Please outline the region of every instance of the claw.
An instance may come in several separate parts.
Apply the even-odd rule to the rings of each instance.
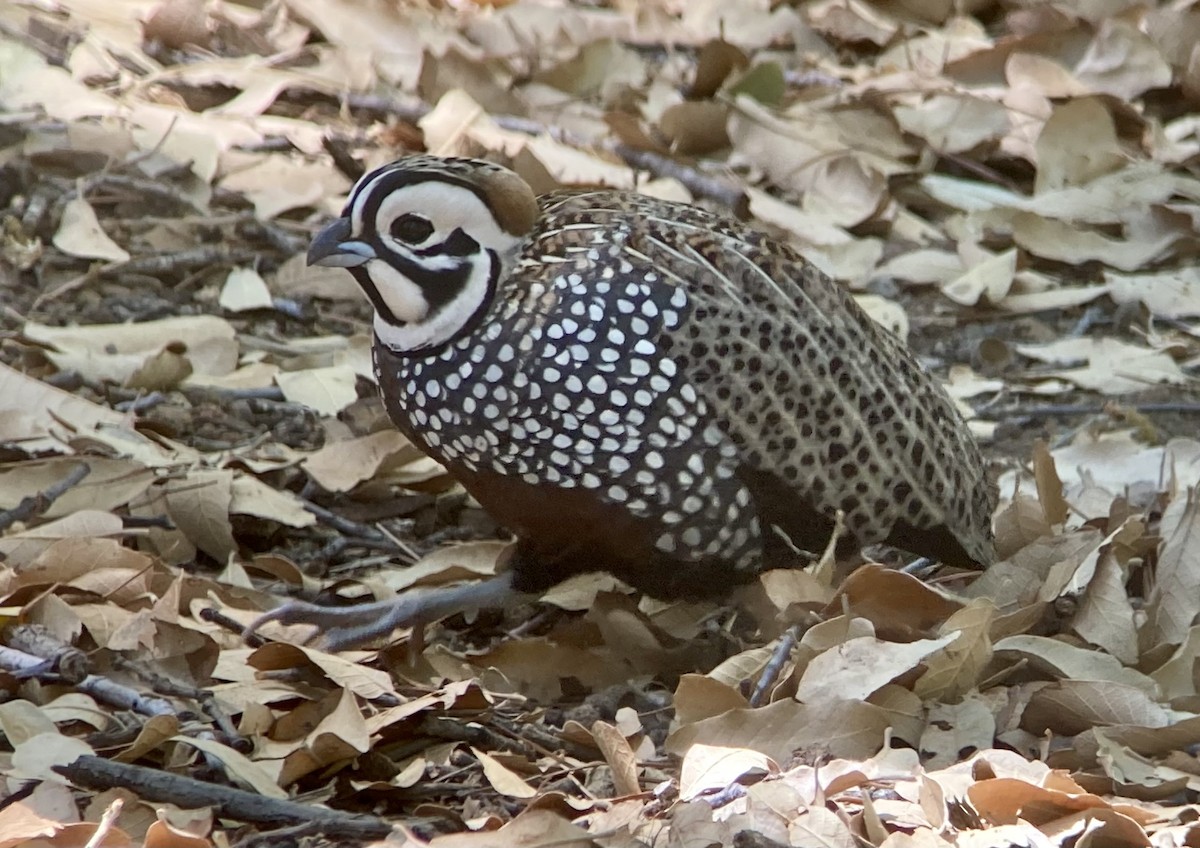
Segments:
[[[500,607],[527,598],[524,594],[513,591],[511,573],[505,573],[484,581],[410,592],[393,599],[342,607],[327,607],[301,601],[292,601],[261,615],[243,630],[243,639],[254,634],[265,624],[277,622],[283,625],[300,624],[313,624],[318,630],[302,644],[308,644],[316,639],[321,647],[332,652],[348,649],[388,634],[398,628],[416,626],[467,610],[484,607]]]

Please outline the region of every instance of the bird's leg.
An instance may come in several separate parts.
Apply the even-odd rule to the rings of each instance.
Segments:
[[[400,627],[418,625],[471,609],[502,607],[529,599],[529,595],[515,591],[512,585],[512,571],[482,581],[435,588],[411,590],[393,599],[342,607],[329,607],[301,601],[290,602],[262,615],[245,628],[243,635],[248,636],[269,622],[284,624],[311,624],[319,628],[312,638],[329,651],[342,650],[387,634]]]

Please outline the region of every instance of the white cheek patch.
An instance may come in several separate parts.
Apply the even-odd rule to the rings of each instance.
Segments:
[[[430,219],[435,231],[421,246],[435,245],[449,238],[457,229],[461,229],[484,248],[503,254],[521,240],[500,229],[491,213],[479,196],[469,189],[436,180],[431,180],[397,189],[382,201],[376,216],[375,227],[381,241],[398,248],[411,250],[415,246],[402,244],[390,236],[391,223],[405,213],[414,213]]]
[[[424,319],[429,309],[428,301],[420,288],[394,267],[382,259],[373,259],[365,265],[365,269],[381,298],[398,320],[408,323],[418,323]]]

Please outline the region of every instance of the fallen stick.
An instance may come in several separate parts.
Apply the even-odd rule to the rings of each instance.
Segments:
[[[145,695],[133,689],[96,674],[89,674],[81,680],[73,684],[74,688],[91,696],[100,702],[149,716],[162,715],[177,715],[178,711],[170,702],[163,698]],[[0,670],[13,672],[22,677],[42,677],[53,674],[56,679],[62,678],[54,669],[53,661],[18,650],[0,645]]]
[[[378,817],[344,813],[321,806],[265,797],[256,793],[202,781],[141,766],[119,763],[96,756],[84,755],[67,765],[54,766],[54,771],[69,779],[75,786],[92,790],[127,789],[143,800],[173,804],[185,809],[211,807],[217,816],[258,824],[285,825],[316,822],[327,833],[350,839],[380,839],[392,832],[393,825]]]
[[[67,476],[35,495],[25,497],[12,509],[0,511],[0,534],[17,522],[25,522],[43,513],[59,498],[90,474],[91,469],[85,462],[73,468]]]

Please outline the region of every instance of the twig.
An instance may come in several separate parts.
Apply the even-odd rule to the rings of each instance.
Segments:
[[[416,99],[411,99],[405,102],[389,97],[367,94],[348,93],[343,99],[347,106],[351,108],[382,112],[399,118],[410,123],[414,123],[427,115],[433,109],[426,103]]]
[[[327,543],[306,559],[311,562],[327,564],[336,560],[348,549],[352,546],[350,540],[345,536],[340,534],[335,536]],[[327,576],[323,573],[319,576]]]
[[[673,178],[680,182],[695,196],[714,200],[733,211],[736,216],[743,218],[749,215],[748,201],[743,187],[735,181],[707,175],[659,153],[635,148],[623,143],[606,141],[599,146],[618,155],[630,166],[649,171],[656,176]]]
[[[324,829],[322,825],[314,822],[306,822],[297,825],[275,829],[249,835],[233,844],[231,848],[274,848],[278,846],[303,844],[300,838],[310,836],[319,836]]]
[[[198,399],[204,400],[215,396],[225,400],[258,399],[277,401],[285,401],[282,390],[276,386],[245,388],[225,388],[201,386],[184,386],[182,392],[189,400]]]
[[[1109,410],[1111,404],[1054,404],[1031,407],[1018,407],[1006,409],[980,410],[975,416],[984,420],[1005,420],[1024,417],[1035,418],[1062,416],[1093,415],[1104,413]],[[1143,413],[1178,413],[1191,414],[1200,413],[1200,402],[1181,402],[1153,402],[1120,407]]]
[[[260,220],[251,212],[240,216],[237,220],[237,232],[243,237],[264,241],[284,256],[290,256],[306,249],[307,245],[307,239],[288,233],[284,228],[273,222]]]
[[[31,309],[36,310],[45,304],[90,283],[98,277],[110,277],[126,273],[157,276],[176,271],[195,269],[210,269],[216,266],[227,266],[254,261],[257,257],[256,253],[246,250],[230,250],[220,247],[201,247],[182,251],[146,256],[125,261],[90,266],[87,271],[40,295],[33,303]]]
[[[0,811],[18,803],[29,797],[37,787],[41,786],[43,782],[41,779],[32,779],[20,782],[14,779],[9,781],[8,794],[0,798]]]
[[[307,314],[304,306],[293,298],[274,297],[272,300],[272,308],[277,312],[287,317],[297,320],[310,320],[311,316]]]
[[[101,272],[106,276],[114,276],[120,274],[136,274],[157,275],[200,268],[205,269],[219,265],[233,265],[255,261],[258,257],[257,252],[240,249],[229,249],[217,246],[209,246],[167,253],[145,256],[104,268]]]
[[[122,522],[124,529],[129,530],[152,528],[170,530],[177,529],[174,523],[167,515],[157,515],[153,516],[122,516]]]
[[[144,695],[130,688],[93,673],[74,685],[76,689],[104,703],[149,716],[163,715],[178,716],[178,711],[165,699]],[[0,669],[19,673],[37,671],[41,674],[50,674],[50,664],[41,658],[9,647],[0,646]]]
[[[257,648],[266,644],[268,640],[256,634],[250,634],[243,636],[244,626],[214,607],[201,608],[198,614],[199,620],[215,624],[222,629],[233,634],[241,636],[248,647]]]
[[[531,633],[543,626],[546,622],[559,616],[561,610],[551,606],[547,606],[538,612],[507,632],[508,638],[514,640],[518,639]]]
[[[145,695],[106,678],[96,675],[90,675],[75,688],[103,702],[148,716],[166,715],[177,716],[179,711],[168,701],[162,698]]]
[[[114,409],[121,412],[126,412],[136,414],[146,411],[168,400],[168,396],[157,390],[145,395],[140,395],[132,400],[122,401],[115,404]]]
[[[42,220],[52,205],[52,192],[48,187],[42,186],[34,189],[26,204],[21,220],[21,225],[24,232],[29,233],[35,233]]]
[[[150,686],[153,691],[160,695],[188,699],[197,702],[213,721],[225,737],[222,741],[242,753],[248,753],[254,745],[238,731],[229,717],[219,705],[211,691],[179,682],[146,667],[142,664],[118,656],[114,663],[116,667],[130,672]]]
[[[783,633],[773,651],[770,659],[763,669],[749,700],[750,707],[756,707],[761,706],[767,697],[770,689],[778,679],[781,672],[799,638],[799,625],[794,625]]]
[[[143,800],[172,803],[186,809],[213,807],[216,815],[240,821],[269,825],[308,823],[348,839],[380,839],[391,833],[392,825],[377,817],[344,813],[323,807],[267,797],[235,788],[208,783],[171,773],[129,764],[118,763],[95,756],[81,756],[68,765],[53,766],[55,771],[71,780],[77,787],[95,790],[105,790],[118,787],[129,790]]]
[[[1100,323],[1108,323],[1109,319],[1104,308],[1099,306],[1092,306],[1086,309],[1084,313],[1066,334],[1066,338],[1080,338],[1087,334],[1092,327]]]
[[[756,831],[746,830],[742,830],[735,834],[733,840],[733,848],[787,848],[787,843],[783,843],[768,837],[763,834]]]
[[[371,539],[339,534],[318,550],[304,556],[302,561],[314,576],[332,578],[344,573],[357,573],[374,566],[391,564],[398,560],[407,564],[413,564],[419,557],[412,549],[387,534],[382,539]],[[344,562],[336,562],[351,548],[379,551],[383,555],[358,557]],[[414,522],[408,518],[398,523],[410,530]]]
[[[592,147],[612,153],[632,167],[647,171],[658,177],[668,177],[678,180],[695,195],[715,200],[743,216],[748,212],[744,189],[736,182],[703,174],[699,170],[662,154],[636,147],[608,138],[590,139],[572,131],[548,126],[527,118],[508,115],[490,116],[502,128],[531,135],[549,134],[562,143],[577,147]]]
[[[348,519],[309,500],[301,498],[303,507],[312,514],[341,533],[380,544],[390,544],[385,535],[376,528]]]
[[[530,748],[529,743],[508,738],[479,723],[472,721],[464,721],[446,717],[430,715],[423,719],[419,727],[421,733],[439,739],[457,742],[463,742],[484,750],[502,751],[530,758],[534,755]]]
[[[519,722],[506,716],[494,715],[491,720],[500,730],[511,736],[519,738],[550,756],[561,751],[567,756],[582,762],[596,761],[598,752],[595,748],[576,743],[553,732],[544,726],[533,722]]]
[[[27,521],[43,513],[59,498],[89,475],[91,470],[87,464],[82,463],[73,468],[68,475],[36,495],[23,498],[17,506],[9,510],[0,512],[0,534],[16,523]]]
[[[118,797],[113,799],[103,813],[95,831],[86,843],[85,848],[98,848],[103,845],[108,835],[116,823],[125,803],[123,798]]]
[[[81,650],[58,639],[44,626],[30,623],[10,625],[2,630],[3,643],[14,650],[45,660],[45,670],[56,674],[64,681],[73,685],[82,682],[89,674],[90,664],[86,654]],[[30,669],[27,674],[40,677],[41,671],[34,675]],[[17,676],[22,676],[22,672],[17,672]]]
[[[168,183],[137,178],[125,175],[109,173],[101,173],[85,181],[85,193],[89,193],[98,188],[103,187],[126,191],[147,196],[167,205],[173,210],[185,213],[198,213],[202,211],[192,200]]]
[[[840,89],[845,85],[842,79],[817,69],[791,69],[784,71],[784,79],[787,85],[798,88],[815,87],[822,87]]]
[[[999,185],[1015,193],[1022,193],[1022,188],[1017,183],[995,170],[966,156],[943,152],[939,154],[940,158],[986,181]]]

